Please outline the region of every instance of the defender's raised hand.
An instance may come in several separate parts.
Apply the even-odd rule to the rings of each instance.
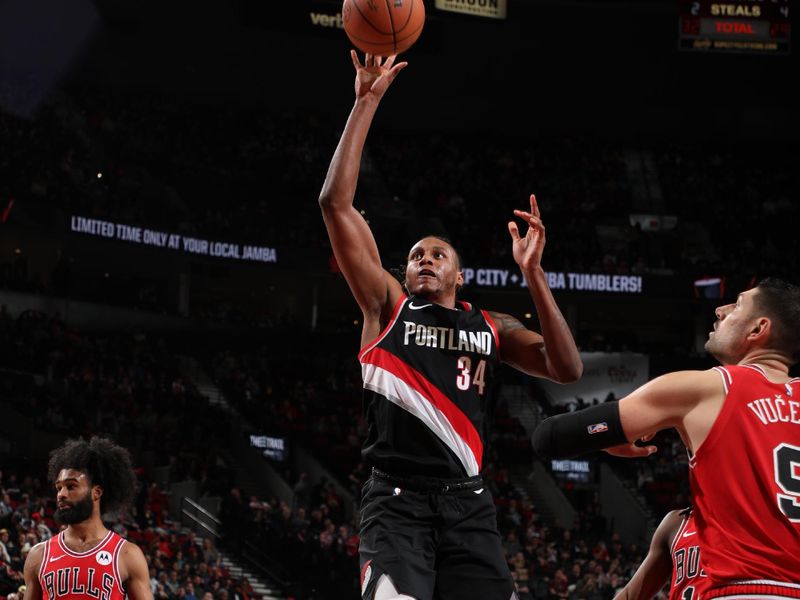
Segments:
[[[408,62],[401,62],[395,65],[396,54],[385,58],[366,54],[363,66],[355,50],[351,50],[351,57],[356,70],[355,91],[357,99],[372,94],[378,101],[383,95],[398,73],[407,66]]]
[[[542,222],[534,193],[530,195],[530,212],[514,209],[514,215],[528,222],[528,229],[524,237],[520,235],[519,228],[513,220],[508,223],[508,228],[513,241],[512,249],[514,259],[523,270],[540,266],[542,254],[545,244],[545,228]]]

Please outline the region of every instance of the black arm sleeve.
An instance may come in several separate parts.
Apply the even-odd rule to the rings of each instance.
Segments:
[[[612,401],[578,411],[559,415],[545,419],[534,432],[532,442],[535,450],[541,458],[570,458],[586,453],[628,443],[620,422],[618,401]]]

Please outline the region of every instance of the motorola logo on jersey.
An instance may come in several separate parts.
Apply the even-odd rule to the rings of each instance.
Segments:
[[[492,333],[487,331],[465,331],[444,327],[428,326],[404,320],[405,327],[404,342],[406,346],[413,344],[420,347],[439,348],[462,352],[469,352],[489,356],[492,349]]]
[[[72,598],[84,595],[99,600],[110,600],[114,585],[114,576],[110,573],[104,573],[100,577],[94,568],[85,569],[77,566],[50,571],[44,574],[43,579],[44,588],[50,600],[68,597]],[[110,562],[110,552],[100,552],[97,557],[99,563],[100,554],[107,554]]]
[[[100,551],[96,556],[96,561],[101,565],[105,566],[111,563],[112,559],[111,553],[107,551]]]

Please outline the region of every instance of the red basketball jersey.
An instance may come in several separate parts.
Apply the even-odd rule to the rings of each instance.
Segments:
[[[703,553],[703,564],[712,588],[705,598],[732,596],[767,596],[800,597],[800,378],[784,383],[771,383],[761,368],[755,365],[717,367],[726,395],[723,406],[707,437],[690,461],[690,481],[696,510],[694,516]]]
[[[69,549],[64,542],[63,531],[46,542],[39,574],[39,579],[43,594],[43,600],[124,600],[125,594],[119,572],[118,566],[119,554],[126,540],[110,530],[101,542],[91,550],[79,553]]]
[[[708,577],[702,567],[699,537],[692,513],[689,512],[683,515],[683,520],[672,542],[671,549],[672,562],[673,566],[669,600],[694,600],[704,597],[709,585]]]

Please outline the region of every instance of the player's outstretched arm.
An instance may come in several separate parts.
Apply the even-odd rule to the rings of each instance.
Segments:
[[[24,563],[23,572],[26,589],[24,595],[24,600],[41,600],[43,596],[41,587],[38,576],[41,567],[44,551],[44,543],[40,543],[31,548]]]
[[[353,205],[364,145],[371,124],[381,98],[398,73],[407,63],[394,64],[395,56],[384,59],[366,54],[363,66],[353,50],[351,56],[356,71],[355,88],[356,100],[331,162],[319,199],[324,220],[336,259],[355,298],[365,315],[365,336],[369,337],[367,319],[373,319],[377,323],[380,315],[390,311],[402,291],[399,283],[383,269],[375,240],[365,219]]]
[[[650,600],[668,582],[672,571],[671,544],[682,522],[681,510],[674,510],[667,513],[655,531],[646,557],[625,587],[615,596],[614,600]]]
[[[127,597],[131,600],[153,600],[153,594],[150,586],[148,566],[144,555],[141,549],[136,545],[126,541],[121,551],[121,559],[120,570]]]
[[[526,280],[536,308],[542,331],[541,335],[526,328],[515,318],[499,313],[492,314],[498,327],[498,334],[501,339],[500,348],[502,360],[528,374],[549,379],[561,383],[567,383],[579,379],[583,370],[583,364],[572,334],[549,288],[541,264],[541,259],[545,243],[545,230],[535,196],[530,195],[530,212],[515,210],[514,214],[528,223],[528,231],[521,237],[517,224],[511,220],[508,225],[512,241],[513,256]]]
[[[694,448],[692,442],[701,443],[716,415],[714,411],[723,397],[721,380],[718,374],[712,369],[705,371],[679,371],[660,376],[640,387],[619,401],[607,402],[581,410],[548,418],[541,422],[534,433],[532,442],[538,454],[543,457],[556,458],[567,458],[593,451],[606,450],[613,455],[631,457],[647,456],[656,450],[655,446],[637,446],[634,442],[667,428],[677,428],[689,448]]]

